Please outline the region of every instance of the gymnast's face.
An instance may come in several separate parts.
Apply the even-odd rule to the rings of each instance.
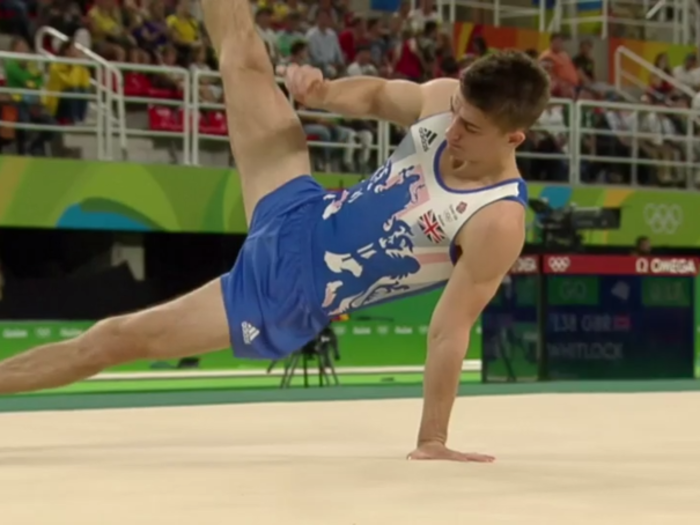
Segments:
[[[457,88],[451,99],[452,120],[446,132],[446,137],[449,154],[457,160],[466,162],[479,163],[489,162],[512,152],[525,138],[523,132],[505,132],[483,112],[465,100]]]

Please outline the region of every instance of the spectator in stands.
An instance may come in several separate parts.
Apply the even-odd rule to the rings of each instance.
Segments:
[[[652,254],[652,248],[650,240],[647,236],[640,236],[636,239],[634,248],[632,251],[632,255],[643,256],[647,256]]]
[[[530,173],[533,178],[553,182],[562,182],[568,180],[568,165],[563,159],[551,158],[555,155],[561,155],[567,150],[568,138],[565,116],[565,108],[559,104],[549,104],[545,109],[529,134],[533,152],[541,156],[537,158],[533,158],[530,164]]]
[[[353,12],[351,8],[351,4],[352,0],[334,0],[334,9],[337,14],[339,19],[339,23],[338,30],[348,26],[352,20],[356,18],[356,16]]]
[[[650,83],[649,87],[650,95],[660,99],[664,99],[674,91],[674,87],[667,80],[663,79],[659,76],[652,73],[650,76]],[[664,73],[669,77],[673,77],[673,73],[669,65],[668,55],[665,53],[658,53],[654,61],[654,66],[660,71]]]
[[[601,96],[614,89],[608,83],[597,80],[595,69],[595,62],[592,55],[593,49],[593,42],[587,39],[581,42],[579,48],[579,53],[572,59],[577,71],[581,88],[587,90],[592,94],[597,96]]]
[[[452,41],[450,37],[447,33],[437,33],[436,38],[436,45],[435,49],[436,57],[436,68],[435,75],[439,77],[444,76],[443,63],[445,60],[450,58],[454,59],[454,53]]]
[[[279,52],[277,46],[277,35],[272,27],[272,20],[273,12],[271,8],[267,7],[263,7],[258,9],[255,15],[256,29],[259,35],[266,47],[269,57],[273,64],[279,60]]]
[[[45,3],[40,6],[38,15],[40,25],[46,25],[54,28],[72,38],[80,29],[85,29],[84,18],[79,3],[68,0],[57,0],[49,3]]]
[[[27,41],[32,41],[29,11],[27,4],[24,0],[5,0],[3,3],[3,7],[14,15],[14,21],[12,28],[16,34]]]
[[[299,41],[305,41],[305,36],[300,29],[301,27],[302,17],[299,12],[291,11],[286,17],[283,28],[277,34],[276,45],[281,57],[284,58],[290,57],[292,45]]]
[[[700,87],[700,69],[697,56],[695,53],[689,53],[685,58],[684,63],[678,66],[673,69],[673,77],[684,85],[695,91],[698,91]]]
[[[178,0],[177,7],[175,13],[166,18],[166,22],[170,32],[170,39],[177,52],[177,61],[180,65],[187,66],[187,60],[191,57],[194,50],[202,46],[202,33],[199,21],[191,14],[190,0]]]
[[[291,11],[287,3],[283,0],[261,0],[256,3],[254,13],[255,15],[261,9],[269,9],[272,27],[277,27],[281,25]]]
[[[583,81],[584,84],[591,84],[595,82],[595,64],[592,56],[593,44],[591,40],[585,39],[579,44],[579,53],[573,57],[573,62],[578,72],[579,76]]]
[[[485,38],[481,34],[480,36],[475,37],[472,44],[473,50],[477,58],[485,56],[491,52],[491,51]]]
[[[298,15],[300,21],[300,27],[303,25],[301,23],[305,18],[309,9],[306,4],[298,0],[285,0],[287,1],[275,0],[272,5],[268,5],[265,1],[259,3],[259,7],[271,7],[273,11],[273,25],[281,24],[285,22],[290,14],[294,14]]]
[[[322,9],[318,11],[316,26],[312,27],[307,34],[307,40],[309,48],[309,54],[312,64],[322,70],[327,78],[334,78],[340,75],[344,67],[344,60],[337,34],[331,27],[331,18],[328,10]]]
[[[289,56],[287,62],[299,65],[309,64],[308,44],[304,41],[300,40],[292,44]]]
[[[440,77],[447,78],[453,78],[458,79],[460,76],[460,65],[457,61],[453,56],[447,56],[441,61],[440,68]]]
[[[84,95],[89,92],[91,79],[90,72],[85,66],[76,64],[52,63],[49,69],[49,76],[46,87],[47,91],[76,95]],[[49,95],[45,98],[44,103],[49,113],[60,123],[79,123],[85,120],[88,104],[87,98],[77,98],[59,97],[55,95]],[[71,40],[63,43],[59,51],[59,56],[66,58],[81,59],[81,53],[75,48],[75,43]]]
[[[397,46],[394,56],[393,70],[398,78],[402,78],[416,82],[421,82],[424,74],[424,66],[417,40],[410,29],[403,30],[401,42]]]
[[[324,13],[328,16],[325,20],[325,24],[334,31],[342,29],[342,18],[341,14],[333,4],[333,0],[319,0],[311,6],[308,12],[308,19],[310,22],[318,24],[319,13]]]
[[[423,26],[422,33],[416,39],[423,70],[423,75],[426,80],[434,75],[436,70],[437,58],[438,36],[438,26],[436,22],[432,21],[427,21]]]
[[[404,30],[409,31],[408,26],[397,13],[389,18],[384,36],[387,48],[387,54],[392,64],[400,44],[403,40]]]
[[[96,52],[108,59],[120,62],[126,62],[129,50],[136,46],[136,40],[125,30],[122,13],[114,0],[96,0],[88,15],[93,43]]]
[[[549,74],[550,80],[550,91],[552,97],[561,98],[575,98],[576,93],[574,87],[569,83],[556,76],[554,72],[556,67],[553,60],[549,57],[545,57],[539,61],[544,70]]]
[[[677,161],[682,161],[686,159],[688,153],[687,142],[687,138],[689,135],[689,126],[694,126],[692,120],[686,115],[671,113],[665,113],[664,115],[671,124],[670,129],[673,129],[673,133],[669,133],[667,143],[674,153],[674,159]],[[690,177],[694,178],[694,174],[685,167],[676,166],[671,169],[673,178],[672,184],[683,189],[686,185],[686,180]],[[691,101],[685,96],[679,93],[673,93],[668,98],[665,104],[673,108],[687,111],[691,105]],[[693,142],[691,149],[691,157],[695,157],[696,144]],[[663,107],[662,101],[659,106]]]
[[[140,47],[136,35],[137,30],[142,26],[143,21],[148,14],[146,9],[142,8],[136,4],[136,0],[123,0],[122,9],[122,18],[127,33],[135,44],[128,50],[128,56],[129,62],[136,64],[147,64],[151,62],[151,56],[148,50]]]
[[[652,109],[642,116],[639,129],[646,136],[639,140],[639,145],[649,158],[658,162],[655,168],[655,183],[664,186],[669,186],[676,182],[673,168],[668,164],[677,159],[677,152],[671,143],[677,135],[675,127],[666,114]],[[659,102],[645,94],[642,98],[642,103],[659,106]]]
[[[393,32],[398,35],[405,30],[411,29],[411,22],[410,18],[412,11],[412,7],[411,0],[402,0],[397,11],[391,18],[389,23],[391,28],[393,26]]]
[[[377,132],[377,126],[375,122],[364,120],[351,120],[345,122],[345,125],[353,131],[355,135],[353,138],[360,146],[358,169],[362,172],[367,171],[371,154],[370,147]],[[348,67],[347,74],[350,76],[378,76],[379,72],[375,65],[372,63],[371,50],[369,46],[361,46],[356,50],[355,61]],[[354,164],[353,151],[346,152],[345,162],[346,166],[354,168]]]
[[[552,79],[556,80],[562,90],[568,93],[570,87],[573,91],[580,86],[580,80],[578,72],[570,56],[564,49],[564,37],[558,33],[552,33],[550,40],[550,47],[540,55],[540,60],[547,60],[551,61],[552,67],[551,69]]]
[[[385,34],[384,35],[382,24],[380,18],[372,18],[367,21],[367,39],[372,63],[379,69],[388,65],[388,58],[390,47]]]
[[[133,29],[132,34],[136,40],[140,48],[149,54],[152,62],[157,63],[158,51],[168,44],[169,40],[168,37],[169,31],[165,13],[165,5],[163,0],[152,0],[145,12]]]
[[[366,23],[364,19],[359,17],[354,17],[349,23],[347,28],[340,32],[338,39],[339,43],[344,59],[344,63],[349,64],[355,60],[355,52],[357,47],[365,45],[369,43],[366,33]]]
[[[37,94],[27,94],[13,95],[14,100],[21,104],[30,105],[35,104],[39,102],[39,91],[42,87],[43,83],[43,74],[36,62],[33,62],[9,58],[4,61],[5,72],[7,87],[28,90],[35,90]],[[32,52],[27,41],[20,37],[14,37],[11,43],[11,51],[16,53],[25,54],[31,54]]]
[[[633,112],[608,108],[596,122],[596,127],[600,129],[601,133],[597,133],[594,137],[595,141],[594,148],[595,154],[601,157],[610,157],[609,161],[599,161],[595,163],[595,169],[591,170],[589,181],[593,182],[612,183],[631,182],[631,165],[618,159],[627,159],[631,157],[633,148],[632,129],[637,126],[635,122],[636,116]],[[640,182],[648,180],[648,169],[640,164],[638,168],[638,178]],[[647,158],[642,150],[638,148],[638,157]],[[609,95],[608,98],[612,101],[619,101],[616,96]],[[585,136],[591,136],[589,131]]]
[[[366,44],[365,46],[361,46],[356,49],[354,61],[348,66],[347,72],[348,76],[378,76],[379,74],[378,70],[372,62],[371,48]]]
[[[151,76],[151,85],[156,88],[176,92],[182,91],[184,82],[184,77],[174,72],[167,72],[163,73],[156,73]],[[173,45],[169,45],[164,47],[159,55],[159,64],[168,67],[178,67],[179,52]]]
[[[435,0],[419,0],[418,7],[410,12],[409,17],[410,27],[416,35],[420,33],[424,30],[425,23],[429,22],[433,22],[437,28],[442,21],[439,13],[435,4]]]
[[[333,171],[333,165],[334,149],[330,144],[335,143],[345,145],[342,161],[342,168],[350,172],[352,171],[352,158],[355,150],[354,149],[356,133],[351,129],[330,118],[315,115],[316,114],[322,115],[322,112],[314,111],[314,115],[304,114],[300,116],[304,130],[308,137],[312,140],[324,143],[324,145],[319,146],[321,151],[318,168],[322,171],[328,172]],[[304,106],[298,106],[299,111],[309,111]]]
[[[7,87],[31,91],[27,93],[12,95],[17,112],[17,119],[18,123],[43,124],[52,124],[53,120],[49,115],[41,100],[40,91],[43,86],[44,80],[43,73],[35,62],[13,59],[5,59],[4,64]],[[46,145],[53,137],[53,133],[49,131],[40,131],[36,132],[18,129],[16,134],[18,154],[23,155],[28,151],[29,155],[42,156],[46,154]],[[20,37],[14,37],[11,43],[11,51],[16,53],[29,54],[31,50],[27,41]],[[30,144],[26,147],[27,137]]]
[[[218,103],[223,101],[223,88],[214,76],[199,76],[198,84],[199,98],[201,102],[212,103]],[[208,63],[207,50],[203,46],[198,49],[193,51],[193,56],[191,60],[190,70],[193,75],[195,71],[207,72],[211,72],[211,68]]]

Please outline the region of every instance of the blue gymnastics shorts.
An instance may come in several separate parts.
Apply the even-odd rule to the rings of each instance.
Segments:
[[[261,199],[255,207],[247,237],[232,269],[221,278],[221,282],[234,357],[255,359],[278,359],[300,349],[330,323],[328,316],[323,312],[314,292],[311,259],[313,226],[321,215],[325,190],[310,176],[304,175],[291,180]]]

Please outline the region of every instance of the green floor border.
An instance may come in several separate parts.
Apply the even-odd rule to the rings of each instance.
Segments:
[[[367,400],[421,398],[423,388],[419,385],[386,387],[376,386],[346,386],[319,388],[264,389],[134,393],[29,395],[8,396],[0,399],[0,412],[48,411],[123,408],[172,407],[249,403]],[[626,381],[566,382],[507,384],[461,384],[459,396],[489,396],[564,393],[632,393],[700,391],[700,381],[696,380],[658,381]]]

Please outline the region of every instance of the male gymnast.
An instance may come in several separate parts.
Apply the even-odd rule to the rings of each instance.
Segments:
[[[331,316],[445,286],[432,318],[427,339],[423,413],[416,447],[408,458],[492,462],[493,456],[458,452],[446,447],[449,420],[472,327],[517,258],[524,243],[526,187],[516,167],[515,150],[548,103],[549,85],[545,72],[522,52],[489,54],[467,69],[460,79],[440,79],[422,84],[362,76],[326,82],[317,69],[290,67],[285,74],[288,88],[302,104],[358,118],[375,117],[408,127],[408,133],[389,159],[370,178],[343,192],[326,192],[312,177],[305,134],[296,113],[278,86],[264,45],[256,32],[248,0],[203,0],[205,22],[219,59],[225,94],[230,142],[240,176],[249,234],[231,272],[176,300],[142,311],[105,319],[74,340],[44,345],[0,363],[0,393],[18,393],[58,387],[95,375],[106,368],[136,360],[175,359],[219,350],[232,344],[235,356],[276,360],[302,347],[327,325]]]

